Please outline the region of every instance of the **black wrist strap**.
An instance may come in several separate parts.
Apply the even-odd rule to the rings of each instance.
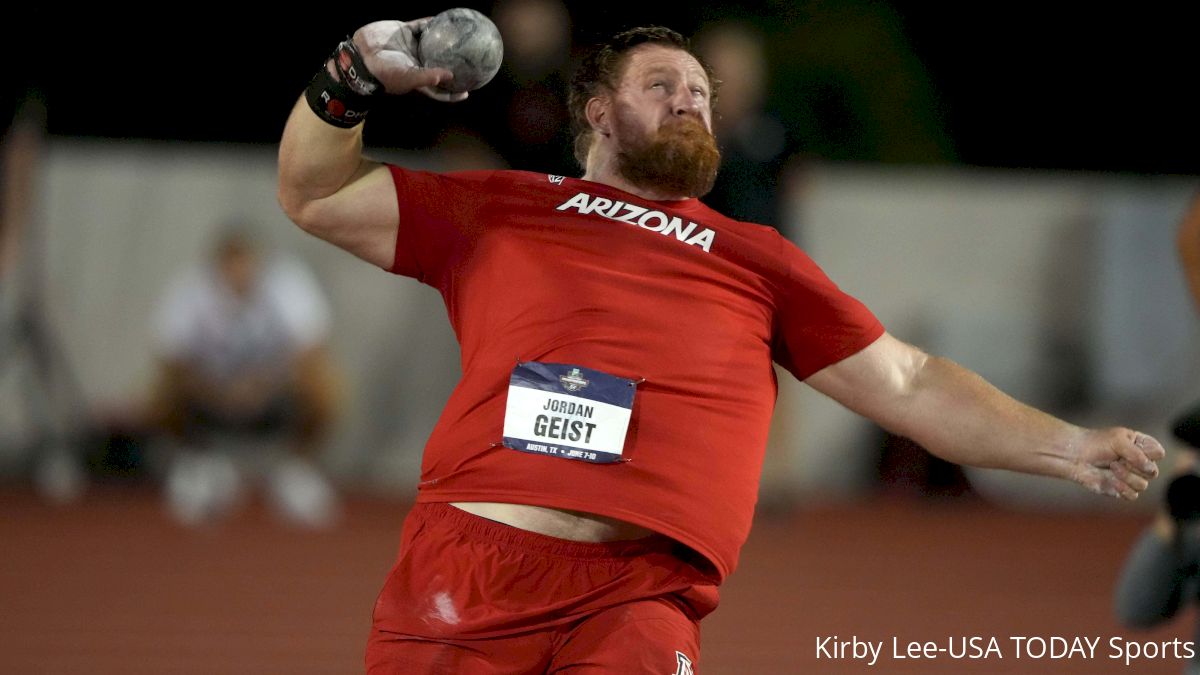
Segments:
[[[352,40],[348,38],[335,49],[331,58],[320,68],[307,87],[305,97],[314,113],[327,123],[340,128],[352,128],[363,121],[374,98],[384,93],[383,86],[368,70]],[[330,61],[338,75],[330,73]]]

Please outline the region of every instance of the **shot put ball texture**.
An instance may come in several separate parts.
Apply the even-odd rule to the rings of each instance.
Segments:
[[[465,8],[454,8],[442,12],[432,18],[419,36],[418,55],[422,66],[445,68],[454,74],[453,79],[437,86],[441,90],[458,93],[478,89],[491,80],[499,70],[503,55],[503,44],[499,31],[490,19],[476,10]]]

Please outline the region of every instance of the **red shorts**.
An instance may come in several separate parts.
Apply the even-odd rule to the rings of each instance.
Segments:
[[[367,672],[374,674],[603,673],[692,674],[699,655],[699,620],[715,608],[719,599],[715,580],[690,562],[697,555],[665,536],[626,542],[581,543],[540,535],[475,516],[444,503],[418,503],[405,520],[398,562],[390,573],[376,603],[366,655]]]

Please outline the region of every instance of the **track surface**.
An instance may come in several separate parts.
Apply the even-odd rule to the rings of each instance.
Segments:
[[[1120,629],[1111,615],[1111,589],[1126,551],[1146,521],[1141,513],[1099,515],[1011,513],[969,501],[932,504],[909,501],[878,502],[807,508],[786,516],[760,520],[744,551],[740,568],[723,589],[722,606],[705,621],[699,673],[719,675],[754,673],[1044,673],[1049,674],[1180,673],[1178,660],[1143,660],[1130,667],[1108,657],[1111,636],[1139,640],[1193,639],[1194,612],[1150,633]],[[165,517],[155,492],[144,489],[95,489],[80,504],[57,508],[40,503],[27,489],[0,488],[0,673],[178,674],[249,673],[358,673],[373,600],[393,558],[406,502],[351,497],[345,523],[333,532],[309,533],[282,526],[255,504],[225,523],[199,531],[180,528]],[[898,660],[891,657],[891,640],[946,642],[972,636],[997,639],[1004,658]],[[1013,636],[1101,637],[1096,659],[1016,659]],[[874,667],[852,659],[816,659],[818,637],[885,641],[883,655]]]

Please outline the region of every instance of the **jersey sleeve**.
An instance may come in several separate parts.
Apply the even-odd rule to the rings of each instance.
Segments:
[[[772,350],[774,360],[802,381],[822,369],[856,353],[871,344],[883,334],[884,326],[863,303],[842,291],[806,254],[793,244],[779,236],[786,274],[777,294],[777,322]]]
[[[399,211],[399,224],[392,273],[411,277],[437,288],[443,288],[446,275],[477,231],[478,210],[486,198],[485,186],[495,172],[489,171],[473,171],[442,174],[424,171],[410,170],[388,164],[396,189]]]

